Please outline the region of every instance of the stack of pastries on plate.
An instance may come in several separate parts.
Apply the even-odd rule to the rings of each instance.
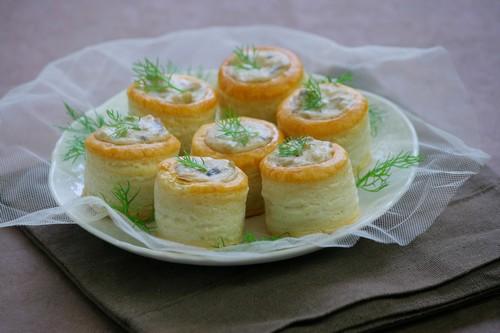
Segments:
[[[262,46],[237,48],[219,67],[217,84],[213,87],[203,80],[189,75],[170,73],[158,64],[148,60],[134,65],[136,79],[127,90],[129,111],[123,126],[103,126],[86,139],[85,148],[87,153],[83,194],[104,197],[113,207],[113,191],[117,184],[136,194],[129,211],[133,216],[146,219],[154,217],[157,236],[182,243],[210,248],[215,246],[236,244],[242,241],[244,224],[253,222],[244,218],[264,214],[268,233],[278,236],[301,236],[314,233],[330,233],[357,220],[359,210],[355,176],[370,163],[370,130],[367,101],[360,92],[332,80],[317,79],[305,73],[300,58],[292,52],[282,48]]]

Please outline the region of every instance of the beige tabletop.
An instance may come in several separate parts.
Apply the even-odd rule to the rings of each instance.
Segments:
[[[409,1],[248,1],[242,0],[214,1],[97,1],[15,1],[2,0],[0,7],[0,96],[19,84],[32,80],[48,62],[89,45],[117,38],[144,37],[156,36],[177,30],[218,25],[242,25],[265,24],[279,25],[314,33],[327,37],[347,46],[371,44],[410,47],[427,47],[441,45],[448,49],[470,95],[473,111],[477,114],[481,138],[480,147],[492,156],[489,166],[500,174],[500,114],[496,106],[500,104],[500,1],[454,1]],[[1,230],[2,255],[0,259],[0,332],[61,331],[99,331],[118,330],[55,266],[16,229]],[[499,319],[492,310],[500,306],[498,298],[405,327],[405,331],[438,330],[487,331],[494,327],[500,329]]]

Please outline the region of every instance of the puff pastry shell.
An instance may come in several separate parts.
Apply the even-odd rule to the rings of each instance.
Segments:
[[[287,96],[295,90],[301,83],[303,76],[303,66],[299,58],[292,52],[286,49],[268,46],[262,46],[255,48],[258,50],[266,50],[275,51],[284,54],[288,58],[290,66],[281,74],[266,81],[260,82],[246,82],[238,80],[228,73],[227,69],[234,59],[234,55],[229,56],[223,63],[220,68],[218,74],[218,88],[217,92],[220,105],[234,109],[239,115],[262,119],[275,123],[277,107],[283,100]]]
[[[158,228],[158,235],[163,238],[187,244],[209,248],[239,243],[242,238],[245,215],[245,205],[248,189],[248,183],[247,176],[239,169],[235,167],[237,174],[235,178],[227,182],[186,182],[179,178],[176,169],[177,159],[171,158],[162,162],[155,183],[155,218]]]
[[[262,185],[262,194],[265,201],[266,213],[265,218],[268,231],[274,235],[300,236],[313,233],[330,233],[341,227],[354,222],[358,215],[358,196],[348,155],[342,147],[336,144],[332,144],[333,156],[329,159],[321,163],[301,166],[278,166],[270,162],[269,156],[263,159],[261,163]]]

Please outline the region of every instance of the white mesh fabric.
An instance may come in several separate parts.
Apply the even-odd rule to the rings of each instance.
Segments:
[[[456,137],[423,121],[431,119],[458,134],[457,116],[470,127],[474,125],[474,116],[467,107],[462,85],[442,48],[426,50],[372,47],[360,48],[345,48],[325,39],[289,30],[270,27],[254,28],[212,29],[173,34],[154,39],[117,41],[88,48],[48,65],[34,81],[13,90],[0,101],[0,226],[72,223],[66,212],[75,213],[81,217],[79,223],[91,224],[107,215],[124,232],[145,246],[155,250],[181,252],[214,257],[242,257],[257,256],[271,251],[309,244],[325,247],[351,247],[362,237],[385,243],[407,244],[429,227],[444,209],[458,188],[472,175],[477,173],[488,157],[483,152],[469,147]],[[237,44],[278,44],[298,51],[309,70],[325,74],[348,70],[354,73],[355,86],[386,96],[412,112],[408,115],[417,130],[421,154],[426,158],[418,167],[415,179],[409,189],[395,205],[381,217],[371,223],[331,235],[322,234],[237,245],[214,251],[210,251],[158,239],[133,227],[118,213],[107,206],[101,199],[89,197],[71,201],[58,208],[52,197],[47,183],[50,153],[60,133],[54,126],[66,122],[62,100],[84,110],[98,105],[127,86],[131,77],[130,67],[133,62],[146,56],[153,58],[162,55],[182,66],[199,65],[215,68]],[[194,44],[198,52],[192,51]]]

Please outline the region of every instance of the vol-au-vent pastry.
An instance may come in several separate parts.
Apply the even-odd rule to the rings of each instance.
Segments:
[[[129,188],[131,197],[137,193],[129,210],[130,214],[147,220],[153,216],[153,204],[154,182],[160,162],[169,157],[175,156],[179,153],[180,143],[175,137],[168,132],[160,120],[151,116],[146,116],[141,118],[133,116],[121,116],[114,112],[114,120],[89,136],[85,141],[86,156],[84,178],[84,195],[92,195],[104,198],[111,206],[120,206],[120,202],[114,195],[118,187]]]
[[[278,127],[288,136],[310,136],[318,139],[337,143],[347,150],[356,175],[371,162],[371,139],[367,100],[361,93],[354,89],[338,83],[319,83],[311,78],[299,89],[282,102],[278,110],[277,117]]]
[[[248,176],[249,190],[246,206],[246,217],[262,214],[264,211],[264,204],[261,193],[261,180],[259,164],[262,159],[276,148],[278,144],[283,140],[283,136],[274,124],[263,120],[245,117],[239,117],[234,114],[227,114],[225,118],[214,123],[204,125],[194,134],[192,145],[192,154],[198,156],[209,156],[214,158],[231,160],[237,166]]]
[[[261,162],[262,188],[266,211],[265,218],[268,231],[274,235],[300,236],[313,233],[330,233],[343,226],[353,223],[359,215],[358,196],[350,161],[345,150],[339,145],[326,141],[321,141],[308,137],[288,139]]]
[[[214,121],[217,102],[215,93],[208,83],[192,76],[169,73],[158,64],[145,59],[144,62],[135,64],[136,81],[127,89],[130,113],[140,116],[150,114],[161,119],[166,128],[181,141],[182,151],[189,151],[192,137],[197,129],[202,125]]]
[[[300,85],[303,75],[303,66],[299,58],[292,52],[286,49],[268,46],[238,48],[224,61],[219,70],[218,77],[218,98],[221,106],[234,109],[239,115],[262,119],[275,123],[277,106]]]
[[[160,170],[155,181],[155,218],[158,236],[170,240],[192,245],[210,248],[224,246],[239,243],[242,239],[245,214],[245,206],[248,190],[247,176],[230,161],[206,157],[202,158],[186,155],[180,157],[167,159],[160,164]]]

